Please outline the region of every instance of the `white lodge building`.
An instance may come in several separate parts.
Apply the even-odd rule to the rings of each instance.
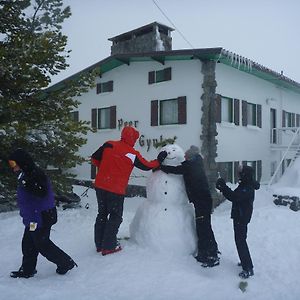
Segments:
[[[155,22],[112,38],[111,56],[85,69],[79,73],[97,69],[101,74],[96,80],[96,87],[78,99],[81,103],[74,117],[91,122],[91,126],[98,130],[94,133],[89,133],[87,143],[81,150],[81,155],[87,158],[106,140],[118,140],[123,126],[135,126],[141,135],[135,147],[148,160],[156,158],[158,151],[155,146],[161,139],[177,137],[176,143],[186,150],[193,144],[199,147],[204,158],[210,183],[213,188],[218,172],[229,182],[237,182],[237,168],[239,164],[246,163],[254,167],[257,179],[264,183],[276,181],[291,161],[296,157],[299,145],[300,107],[300,84],[280,74],[241,56],[220,48],[172,50],[171,27]],[[92,180],[95,171],[90,164],[86,163],[74,169],[78,179]],[[134,169],[129,184],[144,185],[148,173]],[[78,75],[76,74],[57,84],[58,85]]]

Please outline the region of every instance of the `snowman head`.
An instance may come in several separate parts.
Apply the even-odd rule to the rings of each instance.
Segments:
[[[176,144],[175,143],[173,144],[168,144],[161,148],[161,151],[166,151],[168,155],[167,156],[163,162],[163,165],[177,166],[181,164],[185,159],[184,158],[184,153],[183,149]]]

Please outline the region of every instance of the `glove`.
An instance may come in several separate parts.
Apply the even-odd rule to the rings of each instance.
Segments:
[[[167,156],[169,154],[165,151],[162,151],[158,154],[157,159],[160,164],[161,164]]]
[[[226,186],[225,180],[222,178],[218,178],[218,179],[216,183],[216,188],[221,191],[224,190],[224,189]]]

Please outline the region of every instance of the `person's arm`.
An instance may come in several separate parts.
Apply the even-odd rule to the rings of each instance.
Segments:
[[[150,161],[148,161],[144,158],[143,158],[139,152],[136,152],[136,154],[134,160],[134,166],[142,170],[147,171],[156,168],[158,168],[160,165],[159,161],[157,159]]]
[[[91,159],[92,164],[96,166],[97,167],[101,166],[100,165],[100,163],[102,159],[103,152],[106,148],[110,148],[114,147],[109,143],[107,142],[105,143],[96,151],[92,154]]]
[[[160,167],[160,171],[161,170],[166,173],[176,174],[180,175],[184,174],[184,167],[182,165],[176,166],[171,166],[161,165]]]
[[[232,202],[242,202],[247,201],[250,197],[251,199],[251,189],[248,187],[247,186],[239,187],[233,191],[226,185],[225,181],[221,178],[217,179],[216,188],[220,190],[220,191],[226,199]]]

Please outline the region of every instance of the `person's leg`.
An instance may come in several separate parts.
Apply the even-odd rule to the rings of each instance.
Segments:
[[[242,223],[234,220],[233,225],[234,223],[234,233],[237,250],[241,263],[243,270],[249,271],[248,270],[253,270],[253,265],[250,254],[246,239],[247,239],[247,225],[246,223]]]
[[[102,245],[104,250],[112,250],[116,248],[117,246],[117,235],[118,231],[123,219],[122,220],[123,210],[124,196],[112,193],[106,192],[108,193],[107,198],[107,209],[109,214],[108,219],[106,223],[104,234],[103,243]],[[103,254],[107,251],[105,251],[101,254]]]
[[[105,191],[96,188],[96,193],[98,205],[98,212],[95,223],[94,228],[94,240],[97,251],[101,251],[103,247],[102,248],[102,244],[104,233],[105,228],[108,216],[108,213],[106,205],[105,196]]]
[[[71,257],[67,254],[50,240],[50,233],[51,227],[42,227],[30,233],[36,248],[46,259],[52,262],[57,265],[57,273],[61,274],[65,274],[67,271],[72,269],[76,264]],[[58,271],[63,270],[60,272]]]
[[[23,252],[22,264],[19,270],[11,272],[10,276],[14,278],[22,277],[27,278],[32,277],[36,273],[36,269],[38,253],[39,253],[34,244],[33,240],[31,236],[28,228],[25,228],[23,235],[22,242],[22,254]]]

